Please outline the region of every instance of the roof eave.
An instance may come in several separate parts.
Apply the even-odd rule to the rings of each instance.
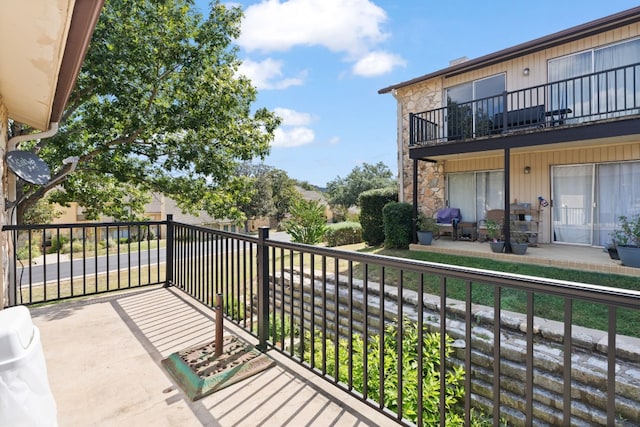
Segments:
[[[379,90],[378,94],[383,94],[430,79],[437,77],[451,77],[463,73],[536,52],[581,38],[627,25],[640,21],[640,6],[602,18],[542,37],[468,61],[458,64],[403,82],[392,85]]]
[[[74,9],[59,74],[51,111],[50,122],[59,122],[61,118],[71,93],[74,87],[87,51],[105,0],[76,0]]]

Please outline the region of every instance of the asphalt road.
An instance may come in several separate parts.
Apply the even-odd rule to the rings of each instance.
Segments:
[[[166,248],[137,251],[135,245],[131,245],[134,251],[117,254],[103,255],[95,257],[80,258],[78,254],[73,254],[73,259],[68,259],[69,255],[65,256],[58,263],[58,258],[54,253],[38,259],[38,263],[21,266],[19,262],[15,270],[21,287],[28,287],[30,283],[36,285],[52,281],[63,280],[73,277],[91,276],[124,269],[150,266],[166,262]],[[204,250],[208,249],[210,253],[215,253],[216,249],[215,245],[201,245],[200,253],[195,245],[187,250],[195,254],[204,254]],[[282,241],[290,241],[289,235],[283,232],[270,232],[270,239]],[[225,248],[223,246],[220,251],[224,252]]]

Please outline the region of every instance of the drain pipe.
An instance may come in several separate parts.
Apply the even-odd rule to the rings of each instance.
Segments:
[[[7,143],[7,153],[16,149],[20,143],[31,140],[48,138],[54,135],[58,132],[59,124],[58,122],[50,122],[49,127],[46,131],[34,134],[23,135],[19,135],[9,139]],[[13,225],[17,225],[17,219],[15,214],[16,210],[17,193],[16,182],[16,175],[13,173],[7,173],[7,199],[10,203],[11,207],[9,211],[9,224]],[[11,262],[9,264],[8,275],[9,283],[15,283],[16,273],[16,264]],[[9,292],[9,301],[10,305],[14,305],[17,302],[11,300],[16,298],[14,293],[12,299],[12,292]],[[16,250],[14,246],[12,250]],[[13,246],[13,240],[11,244]]]
[[[38,133],[33,134],[19,135],[9,139],[8,144],[7,151],[12,151],[16,149],[20,143],[27,141],[38,139],[45,139],[55,135],[58,132],[59,124],[58,122],[50,122],[49,128],[45,131]]]

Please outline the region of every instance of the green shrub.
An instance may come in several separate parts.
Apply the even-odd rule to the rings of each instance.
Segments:
[[[325,239],[328,247],[332,247],[358,243],[362,242],[362,228],[360,224],[355,222],[340,222],[342,223],[328,225],[325,235]]]
[[[31,246],[31,255],[29,252],[29,246],[25,245],[17,249],[16,253],[18,260],[28,260],[30,255],[32,259],[39,256],[43,254],[40,249],[38,244],[34,243]]]
[[[74,253],[83,252],[83,246],[82,241],[78,240],[73,240],[72,242],[68,242],[63,245],[60,249],[60,253],[64,254],[68,254],[72,251]]]
[[[284,225],[284,230],[290,235],[293,242],[315,245],[321,242],[324,236],[326,229],[326,217],[324,211],[324,206],[317,201],[300,199],[294,202],[290,210],[291,217]]]
[[[381,245],[385,240],[385,235],[382,211],[385,205],[390,202],[397,202],[398,199],[397,190],[394,186],[393,188],[377,189],[367,191],[360,194],[359,199],[359,204],[361,208],[360,217],[360,223],[362,226],[363,240],[370,245]]]
[[[368,373],[367,384],[368,397],[375,402],[380,401],[379,390],[380,352],[382,350],[385,378],[383,402],[385,406],[395,412],[399,411],[397,399],[398,393],[396,380],[399,376],[398,367],[398,324],[391,324],[385,330],[383,338],[378,335],[371,336],[367,346],[360,335],[353,335],[351,342],[351,364],[348,339],[338,340],[338,352],[336,356],[333,339],[326,339],[325,365],[322,360],[323,338],[320,333],[316,333],[314,361],[315,366],[333,367],[337,356],[339,369],[338,380],[346,384],[349,382],[349,367],[352,366],[352,376],[353,388],[359,392],[363,393],[365,380],[363,370],[364,360],[366,356]],[[429,333],[425,328],[422,339],[423,356],[422,374],[423,396],[423,426],[439,425],[440,420],[439,404],[440,394],[440,333]],[[417,422],[418,394],[417,348],[420,340],[417,324],[406,319],[403,326],[402,345],[402,383],[403,391],[402,414],[413,422]],[[456,366],[447,368],[445,393],[446,425],[462,426],[464,422],[461,406],[464,395],[464,368]],[[447,335],[445,355],[449,357],[454,353],[451,344],[453,339]],[[305,361],[310,362],[309,351],[308,345],[305,351]],[[473,419],[472,425],[480,424],[478,419]],[[307,331],[305,341],[309,341],[310,337]]]
[[[412,224],[413,208],[411,204],[407,203],[400,203],[392,202],[384,206],[383,211],[384,232],[385,236],[384,245],[386,249],[407,249],[412,240]]]
[[[334,223],[338,223],[346,221],[348,213],[348,209],[345,207],[341,205],[334,205],[336,206],[332,206],[332,222]]]
[[[51,240],[51,244],[52,245],[48,246],[47,252],[50,253],[56,253],[61,250],[62,247],[69,242],[69,238],[66,236],[60,235],[62,236],[52,236]]]

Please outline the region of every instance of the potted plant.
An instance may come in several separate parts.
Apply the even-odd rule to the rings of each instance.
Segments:
[[[606,250],[608,253],[611,259],[615,260],[619,260],[620,259],[617,251],[616,242],[613,238],[612,242],[607,244],[606,246]]]
[[[492,252],[498,253],[502,253],[504,250],[505,241],[500,240],[502,231],[502,224],[494,220],[488,219],[485,223],[487,234]]]
[[[640,213],[631,217],[623,216],[618,216],[619,226],[612,234],[614,240],[618,255],[621,261],[622,265],[627,266],[640,268]]]
[[[513,254],[521,255],[525,254],[529,245],[528,238],[527,234],[525,232],[517,230],[512,230],[511,235],[510,241],[511,245],[511,250]]]
[[[419,243],[423,245],[431,245],[433,239],[434,233],[438,233],[439,229],[437,225],[436,219],[423,214],[419,214],[416,224],[417,230],[417,234]]]

